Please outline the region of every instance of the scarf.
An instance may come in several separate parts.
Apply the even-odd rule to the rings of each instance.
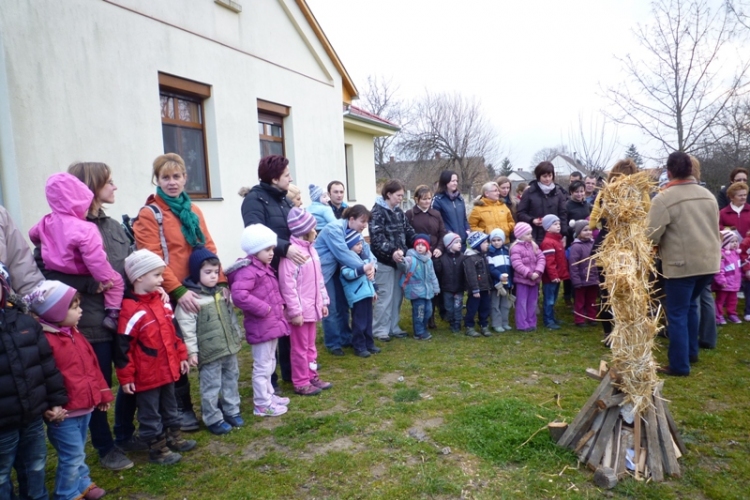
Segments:
[[[450,193],[446,190],[445,193],[451,201],[453,201],[459,196],[460,192],[459,190],[454,191],[456,192]]]
[[[205,237],[200,227],[200,219],[191,209],[191,201],[188,195],[184,191],[177,197],[171,197],[165,194],[161,188],[157,186],[157,195],[161,197],[171,210],[179,219],[181,223],[181,230],[188,244],[192,247],[205,244]]]
[[[551,191],[555,189],[556,185],[553,183],[549,185],[548,186],[541,183],[542,182],[537,182],[537,184],[540,189],[545,195],[550,195]]]

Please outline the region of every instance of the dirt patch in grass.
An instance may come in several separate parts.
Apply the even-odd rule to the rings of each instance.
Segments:
[[[534,385],[538,384],[540,379],[540,375],[536,371],[532,373],[527,377],[521,377],[516,379],[515,382],[520,384],[527,385]]]
[[[430,429],[439,427],[443,425],[444,421],[442,417],[437,417],[424,420],[417,420],[414,422],[413,427],[421,429]]]
[[[373,477],[377,479],[381,478],[386,475],[388,471],[387,467],[384,464],[380,463],[371,467],[370,471]]]
[[[337,403],[336,405],[328,409],[318,411],[313,414],[314,417],[320,417],[327,416],[339,413],[345,413],[346,409],[341,403]]]
[[[732,406],[724,402],[713,400],[708,400],[704,402],[703,409],[707,412],[716,414],[728,410],[732,408]]]
[[[299,454],[300,458],[305,459],[310,459],[316,456],[321,455],[331,452],[340,452],[355,453],[362,450],[364,446],[353,442],[349,437],[342,437],[330,442],[316,445],[308,445],[303,452]]]
[[[398,378],[404,376],[399,373],[387,373],[380,377],[379,382],[384,385],[390,386],[395,384],[399,382]]]
[[[272,430],[280,426],[284,423],[280,418],[276,417],[275,418],[271,417],[261,418],[255,417],[253,423],[253,427],[268,430]]]
[[[212,441],[202,449],[207,453],[211,455],[218,456],[226,456],[231,455],[235,453],[239,447],[233,443],[229,443],[214,441]]]
[[[277,451],[283,453],[289,453],[290,451],[288,447],[282,446],[276,443],[273,437],[265,437],[253,441],[241,451],[241,460],[258,460],[260,459],[270,452]]]

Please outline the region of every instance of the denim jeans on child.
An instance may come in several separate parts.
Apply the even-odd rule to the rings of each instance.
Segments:
[[[549,326],[553,324],[557,324],[557,322],[554,311],[554,307],[559,291],[560,283],[545,283],[543,286],[543,302],[544,306],[543,321],[545,326]]]
[[[415,338],[422,338],[427,336],[428,334],[427,328],[428,322],[432,315],[432,304],[431,299],[420,298],[420,299],[411,299],[412,309],[412,320]]]
[[[448,292],[442,292],[441,294],[443,298],[445,309],[446,309],[445,318],[450,324],[451,330],[456,331],[460,330],[463,308],[463,292],[456,293]]]
[[[48,499],[48,493],[45,486],[45,468],[47,452],[43,421],[41,417],[20,428],[0,432],[0,499],[12,499],[13,486],[11,479],[11,469],[15,467],[18,478],[20,497],[35,500]]]
[[[47,423],[47,433],[50,442],[57,451],[58,459],[53,497],[54,500],[66,500],[77,497],[87,489],[91,483],[89,468],[86,464],[85,446],[91,413],[75,417],[67,417],[61,422]]]
[[[322,320],[324,335],[324,344],[327,349],[332,350],[341,348],[346,345],[351,344],[352,331],[349,325],[349,320],[350,312],[344,291],[340,279],[340,271],[337,270],[329,281],[325,284],[327,293],[330,299],[330,303],[328,306],[329,314]]]
[[[373,315],[372,298],[366,298],[354,303],[351,309],[352,321],[351,327],[352,329],[352,344],[353,348],[357,353],[375,347],[372,331]]]

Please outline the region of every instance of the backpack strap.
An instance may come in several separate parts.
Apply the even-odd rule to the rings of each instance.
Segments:
[[[148,204],[147,207],[151,209],[158,224],[160,241],[161,246],[163,255],[164,262],[168,265],[169,263],[169,256],[168,249],[165,237],[163,225],[163,215],[159,207],[155,204]]]
[[[413,257],[411,259],[411,264],[409,269],[407,273],[406,273],[400,278],[399,282],[400,288],[404,288],[414,273],[416,269],[417,263],[417,259]]]

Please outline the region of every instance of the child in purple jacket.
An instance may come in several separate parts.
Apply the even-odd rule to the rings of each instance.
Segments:
[[[592,326],[596,324],[595,318],[597,313],[596,304],[598,299],[599,283],[599,275],[598,268],[591,256],[594,244],[592,231],[587,220],[580,220],[575,223],[573,230],[574,241],[569,249],[569,257],[570,277],[574,292],[574,322],[577,327],[585,327],[587,319]]]
[[[511,264],[513,268],[516,287],[516,301],[515,308],[516,328],[522,332],[529,332],[535,330],[537,325],[536,308],[538,300],[539,286],[545,266],[545,257],[533,239],[531,226],[527,223],[521,222],[514,227],[514,233],[516,240],[510,247]]]
[[[728,323],[723,314],[725,308],[729,317],[729,321],[733,323],[742,323],[737,314],[737,297],[741,284],[742,277],[740,256],[737,250],[739,243],[735,232],[730,230],[724,230],[720,232],[722,237],[721,262],[719,273],[715,275],[712,287],[716,294],[715,304],[716,322],[719,326]]]
[[[254,408],[254,415],[263,417],[278,416],[287,412],[288,398],[276,396],[271,381],[271,375],[275,371],[276,361],[275,354],[278,338],[289,335],[290,329],[284,314],[284,302],[280,293],[278,281],[270,265],[273,258],[278,235],[262,224],[253,224],[244,229],[241,239],[241,248],[248,256],[239,259],[226,272],[234,304],[243,311],[246,339],[252,347],[253,361],[253,373],[252,377]]]

